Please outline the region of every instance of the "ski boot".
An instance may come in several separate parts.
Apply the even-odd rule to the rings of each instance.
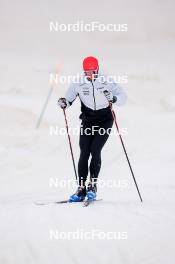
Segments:
[[[86,193],[87,200],[92,201],[94,201],[96,199],[96,195],[97,189],[96,185],[92,185],[92,183],[89,183],[87,189],[87,195]]]
[[[86,187],[81,187],[79,186],[75,194],[71,195],[69,199],[69,202],[80,202],[84,200],[86,196]]]

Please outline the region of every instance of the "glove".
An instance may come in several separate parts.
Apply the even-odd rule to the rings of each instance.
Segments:
[[[67,107],[67,103],[66,98],[59,98],[58,102],[58,106],[63,109],[65,109]]]
[[[106,98],[109,102],[114,103],[117,101],[117,97],[116,96],[112,96],[114,95],[109,91],[105,90],[104,93],[104,94]]]

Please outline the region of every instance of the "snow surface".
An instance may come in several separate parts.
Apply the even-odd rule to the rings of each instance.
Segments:
[[[174,246],[175,242],[175,152],[174,148],[175,116],[174,64],[175,60],[174,48],[175,44],[174,19],[174,1],[139,0],[109,1],[89,1],[85,3],[81,1],[39,1],[0,0],[0,26],[1,30],[0,53],[1,57],[0,64],[0,166],[1,170],[0,181],[0,264],[26,264],[87,263],[150,264],[173,264],[175,260]],[[72,187],[50,187],[50,178],[56,178],[60,181],[73,179],[74,175],[66,136],[50,136],[50,126],[64,127],[64,120],[62,112],[56,106],[57,99],[65,93],[66,85],[55,85],[39,130],[35,129],[41,110],[50,88],[49,74],[59,68],[62,74],[74,74],[81,69],[81,61],[83,57],[91,54],[100,58],[102,69],[111,74],[128,74],[128,84],[124,86],[129,98],[126,106],[116,109],[117,119],[121,127],[126,127],[128,132],[124,139],[126,146],[144,202],[140,203],[119,139],[115,136],[111,136],[103,151],[103,162],[100,176],[101,180],[127,181],[127,188],[98,188],[98,197],[104,200],[85,209],[79,204],[36,206],[34,202],[65,199],[76,189]],[[97,32],[91,33],[49,33],[49,21],[60,21],[60,23],[75,23],[78,19],[85,22],[98,21],[105,23],[128,23],[129,31],[120,33]],[[85,239],[74,239],[66,240],[50,239],[50,231],[74,232],[80,230],[92,232],[97,229],[103,232],[127,232],[127,239],[114,240],[100,239],[89,240]],[[78,100],[67,112],[68,119],[70,126],[78,126],[79,106]],[[78,136],[72,136],[76,163],[79,155]]]

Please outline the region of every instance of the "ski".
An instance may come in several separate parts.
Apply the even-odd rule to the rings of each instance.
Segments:
[[[102,201],[102,199],[96,199],[94,200],[85,200],[83,203],[83,207],[85,207],[89,206],[89,205],[94,203],[95,202]]]
[[[35,202],[35,205],[42,205],[45,206],[43,205],[56,204],[63,204],[70,203],[69,200],[62,200],[58,201],[54,201],[42,202]]]
[[[35,205],[40,206],[44,206],[52,204],[64,204],[71,203],[69,204],[79,203],[83,203],[85,207],[86,206],[87,206],[92,202],[100,201],[103,199],[97,199],[93,201],[84,200],[86,201],[74,202],[69,202],[69,200],[52,201],[44,202],[40,201],[42,202],[38,201],[34,202]]]

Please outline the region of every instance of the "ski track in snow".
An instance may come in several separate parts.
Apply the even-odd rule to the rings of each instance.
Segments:
[[[150,203],[146,201],[142,204],[135,200],[131,202],[114,199],[107,200],[107,198],[100,202],[92,205],[87,208],[82,207],[82,204],[67,204],[57,205],[37,206],[33,203],[37,198],[28,196],[27,198],[1,204],[1,242],[1,259],[6,261],[2,263],[14,263],[13,260],[20,263],[55,263],[60,260],[70,263],[81,263],[83,256],[87,254],[88,258],[84,263],[105,263],[114,259],[120,263],[160,263],[164,261],[171,263],[173,256],[171,249],[173,252],[173,243],[170,249],[166,244],[174,240],[174,217],[172,213],[175,209],[173,203]],[[70,231],[76,231],[78,228],[87,231],[96,229],[104,231],[127,231],[128,240],[90,240],[70,240],[66,241],[54,240],[49,240],[49,230]],[[5,249],[11,251],[7,258],[7,251]],[[163,256],[161,253],[163,249]]]

